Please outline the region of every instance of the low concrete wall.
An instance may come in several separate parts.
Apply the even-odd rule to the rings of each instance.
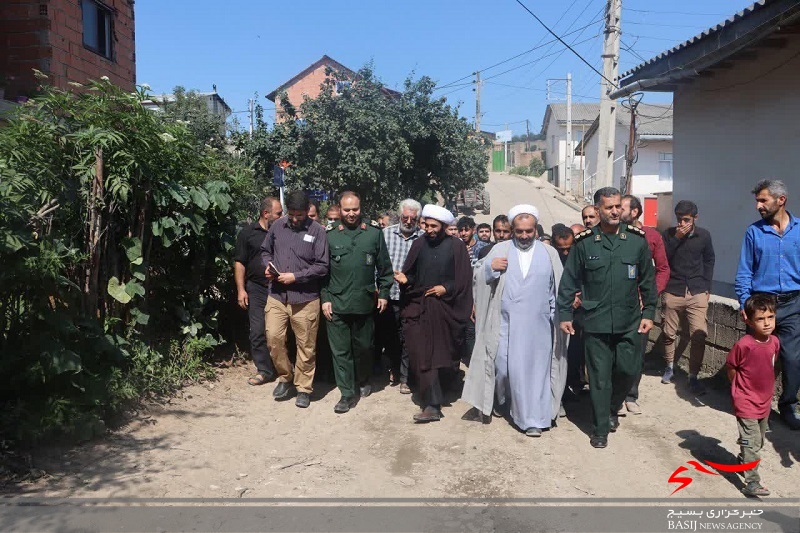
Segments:
[[[745,334],[745,325],[740,315],[738,301],[713,295],[710,298],[708,312],[708,335],[706,341],[705,355],[701,373],[702,378],[716,375],[725,376],[725,364],[728,352],[735,342]],[[650,334],[648,346],[650,350],[647,363],[650,368],[658,364],[663,369],[662,315],[660,301],[655,320],[655,326]],[[683,319],[676,343],[676,357],[678,366],[688,372],[689,345],[688,332],[688,323]]]

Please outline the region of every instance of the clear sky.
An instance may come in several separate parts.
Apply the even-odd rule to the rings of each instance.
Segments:
[[[136,4],[137,81],[150,84],[154,92],[168,92],[176,85],[209,92],[213,84],[235,112],[247,111],[247,99],[258,93],[259,102],[267,109],[273,106],[263,96],[325,54],[354,70],[373,60],[376,72],[388,87],[400,89],[407,75],[428,75],[444,86],[462,80],[437,92],[455,104],[461,103],[461,115],[474,120],[475,100],[470,73],[483,69],[482,130],[502,130],[507,122],[516,133],[522,133],[529,118],[532,132],[539,132],[547,101],[547,78],[564,78],[572,72],[574,101],[598,101],[600,77],[558,42],[547,44],[554,38],[514,0],[345,0],[298,0],[286,2],[242,0],[139,0]],[[749,0],[673,0],[665,3],[652,0],[623,0],[621,73],[716,24],[750,4]],[[601,70],[602,14],[606,0],[522,1],[596,67]],[[652,103],[670,101],[671,95],[648,93],[643,101]],[[486,68],[537,46],[533,51],[493,68]],[[564,85],[553,85],[554,96],[563,98]],[[247,125],[247,113],[236,113],[243,125]]]

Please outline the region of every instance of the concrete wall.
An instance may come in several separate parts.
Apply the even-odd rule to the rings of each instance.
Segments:
[[[668,192],[672,190],[672,181],[663,181],[659,179],[659,153],[672,153],[673,148],[671,141],[645,141],[638,149],[638,159],[633,168],[633,172],[634,176],[633,181],[632,194],[640,196],[651,196],[661,192]]]
[[[80,0],[52,0],[48,1],[6,0],[0,2],[0,72],[10,81],[5,97],[28,96],[34,92],[39,83],[31,71],[35,68],[49,75],[48,82],[65,90],[69,81],[84,82],[88,79],[98,79],[102,76],[108,76],[113,83],[132,92],[135,84],[135,49],[134,4],[133,0],[104,0],[104,4],[112,9],[115,14],[113,26],[113,56],[110,60],[86,48],[83,43],[82,10]]]
[[[797,121],[800,113],[800,38],[793,36],[785,48],[760,49],[755,60],[735,60],[729,69],[715,70],[714,77],[703,76],[677,90],[674,95],[674,202],[689,198],[698,204],[700,216],[698,223],[711,231],[716,255],[714,293],[731,296],[742,238],[747,226],[758,218],[751,189],[760,178],[769,177],[783,179],[790,189],[789,208],[798,216],[796,197],[800,192],[800,149],[800,128]]]

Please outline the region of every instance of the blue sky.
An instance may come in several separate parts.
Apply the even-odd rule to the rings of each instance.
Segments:
[[[482,129],[494,132],[506,124],[517,133],[524,132],[524,119],[530,119],[531,130],[538,133],[547,102],[547,78],[565,78],[567,72],[572,72],[575,101],[596,101],[599,96],[599,76],[559,43],[547,44],[553,37],[513,0],[405,0],[400,2],[353,0],[339,2],[328,0],[296,0],[292,2],[217,1],[205,0],[140,0],[136,5],[137,81],[150,84],[154,92],[168,92],[176,85],[208,92],[214,84],[235,112],[247,110],[247,99],[258,93],[260,103],[268,109],[272,105],[263,96],[325,54],[355,70],[372,60],[377,74],[389,88],[401,88],[407,75],[428,75],[444,86],[534,47],[540,48],[502,65],[483,71]],[[623,0],[623,47],[621,55],[621,73],[642,61],[638,55],[647,59],[719,22],[751,3],[746,0],[673,0],[667,3],[650,0]],[[524,1],[527,6],[560,35],[601,71],[602,16],[605,0]],[[469,78],[440,91],[453,104],[461,103],[461,115],[474,120],[475,98]],[[648,93],[643,101],[652,103],[670,101],[671,95]],[[247,125],[247,113],[237,113],[242,125]],[[563,97],[563,84],[552,89]]]

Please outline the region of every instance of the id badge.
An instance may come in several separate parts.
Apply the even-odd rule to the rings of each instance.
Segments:
[[[637,265],[628,265],[628,279],[637,279]]]

